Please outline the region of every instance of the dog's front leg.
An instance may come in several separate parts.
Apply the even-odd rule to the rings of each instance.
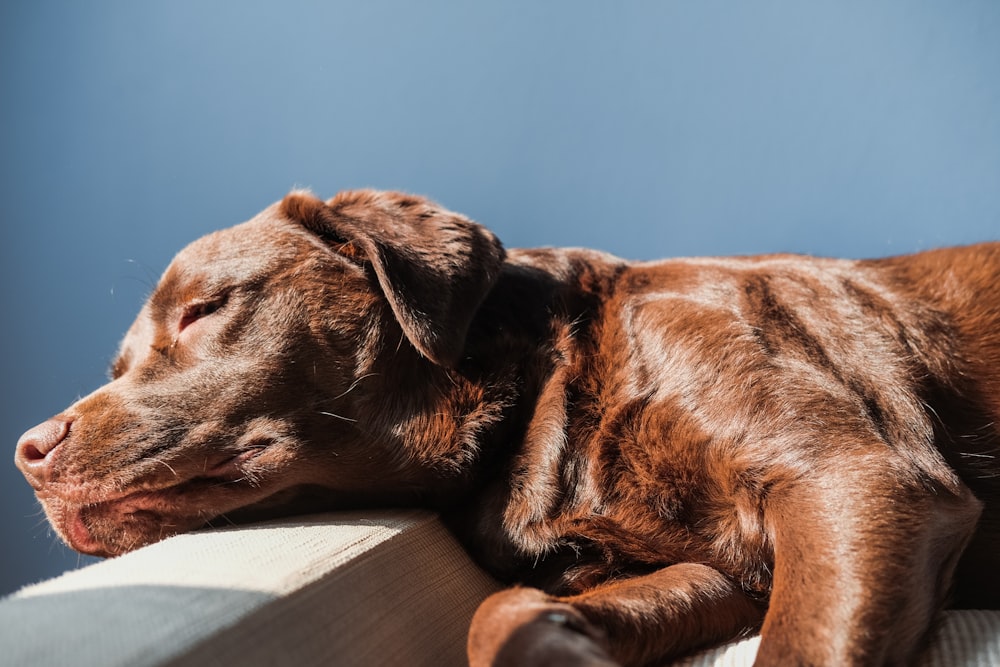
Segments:
[[[819,469],[819,473],[797,481],[769,496],[765,513],[775,552],[774,577],[770,606],[761,631],[762,639],[755,665],[912,665],[936,613],[946,598],[956,562],[975,527],[981,505],[964,485],[935,483],[900,465],[890,465],[880,458],[858,459]]]
[[[764,609],[717,571],[701,564],[678,564],[643,576],[612,582],[575,596],[555,597],[533,588],[514,588],[493,595],[481,605],[472,622],[468,647],[471,667],[554,665],[646,665],[684,654],[696,648],[726,640],[759,627]]]

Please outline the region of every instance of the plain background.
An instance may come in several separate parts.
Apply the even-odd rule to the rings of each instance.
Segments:
[[[509,246],[590,245],[630,258],[785,251],[857,257],[884,255],[1000,237],[1000,4],[994,0],[777,2],[543,2],[536,0],[492,2],[264,2],[11,0],[0,4],[0,232],[2,303],[0,434],[10,457],[19,434],[100,385],[116,345],[154,281],[178,249],[205,232],[243,221],[293,187],[309,187],[326,198],[343,188],[370,186],[423,193],[492,227]],[[28,486],[4,454],[0,477],[0,594],[86,561],[67,551],[50,532]]]

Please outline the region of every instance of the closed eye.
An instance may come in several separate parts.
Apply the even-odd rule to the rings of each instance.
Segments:
[[[199,320],[211,315],[219,310],[225,305],[226,299],[223,297],[205,301],[195,302],[187,305],[184,310],[181,316],[178,327],[178,332],[184,331],[185,329]]]

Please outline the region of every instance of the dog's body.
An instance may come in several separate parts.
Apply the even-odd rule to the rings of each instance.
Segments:
[[[420,504],[438,509],[480,562],[501,579],[524,584],[486,600],[473,622],[468,650],[472,664],[647,664],[761,628],[758,664],[906,664],[921,649],[937,610],[947,603],[995,607],[1000,601],[1000,461],[1000,243],[881,260],[839,261],[786,256],[634,263],[586,250],[510,250],[480,226],[418,198],[386,193],[344,193],[328,203],[295,193],[246,224],[206,237],[179,254],[122,344],[112,382],[21,438],[16,458],[63,538],[80,551],[113,555],[228,514],[276,508]]]

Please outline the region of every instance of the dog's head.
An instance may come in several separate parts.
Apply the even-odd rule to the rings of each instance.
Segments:
[[[21,437],[15,461],[32,485],[54,528],[75,550],[109,556],[185,531],[240,508],[267,506],[295,496],[302,489],[324,488],[332,497],[393,499],[419,481],[419,471],[392,434],[384,413],[416,410],[398,396],[422,392],[418,383],[459,362],[471,318],[498,275],[505,254],[496,238],[482,227],[421,198],[393,193],[345,192],[326,203],[307,193],[293,193],[250,221],[197,240],[174,259],[123,340],[109,383]]]

